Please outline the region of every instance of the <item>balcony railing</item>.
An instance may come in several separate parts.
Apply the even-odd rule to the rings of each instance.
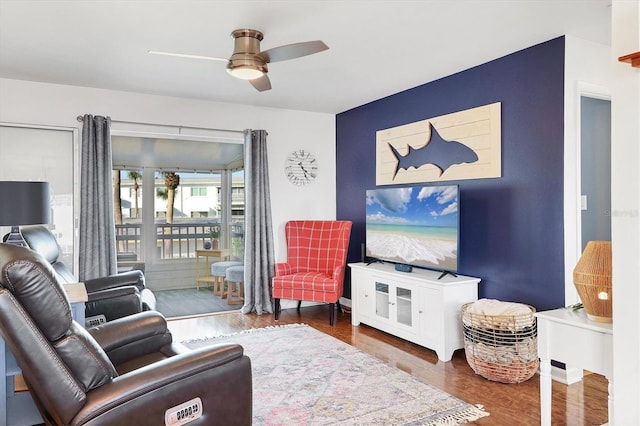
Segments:
[[[156,232],[156,247],[158,259],[176,259],[195,258],[196,250],[203,249],[205,241],[212,241],[211,232],[217,230],[219,236],[221,224],[209,221],[205,222],[198,222],[163,224],[155,224]],[[142,253],[141,232],[142,224],[116,224],[116,245],[119,253]],[[231,239],[231,257],[242,259],[244,251],[244,224],[240,222],[233,222],[229,228]]]

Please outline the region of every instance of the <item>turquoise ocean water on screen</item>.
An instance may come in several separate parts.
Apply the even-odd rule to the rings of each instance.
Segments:
[[[454,227],[440,227],[413,225],[368,224],[366,234],[366,240],[367,256],[389,261],[452,271],[457,270],[457,246],[458,230]]]

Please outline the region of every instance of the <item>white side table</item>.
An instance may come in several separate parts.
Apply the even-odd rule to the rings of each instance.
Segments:
[[[552,391],[551,360],[562,362],[572,367],[576,367],[603,375],[609,380],[608,413],[609,421],[613,420],[613,388],[612,384],[613,368],[613,332],[612,324],[594,322],[587,318],[584,309],[574,312],[569,307],[554,310],[538,312],[536,316],[538,320],[538,354],[540,358],[540,386],[541,424],[545,426],[551,426],[551,395]]]

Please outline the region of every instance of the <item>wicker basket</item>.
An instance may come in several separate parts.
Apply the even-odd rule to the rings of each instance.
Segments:
[[[468,310],[473,303],[468,303],[462,306],[462,314],[465,350],[467,361],[476,374],[480,375],[490,380],[505,383],[519,383],[527,380],[533,376],[538,369],[539,363],[537,352],[537,324],[535,316],[535,308],[528,305],[523,305],[529,308],[530,313],[517,315],[488,315],[473,313]]]

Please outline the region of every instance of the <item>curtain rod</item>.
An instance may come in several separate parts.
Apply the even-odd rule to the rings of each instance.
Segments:
[[[211,131],[219,131],[233,133],[237,133],[244,134],[244,131],[239,130],[221,129],[200,127],[177,125],[172,125],[152,123],[144,122],[137,122],[129,121],[115,120],[111,119],[112,123],[130,124],[155,126],[164,127],[176,128],[180,130],[183,129],[206,130]],[[78,114],[77,119],[78,123],[83,121],[83,116]]]

